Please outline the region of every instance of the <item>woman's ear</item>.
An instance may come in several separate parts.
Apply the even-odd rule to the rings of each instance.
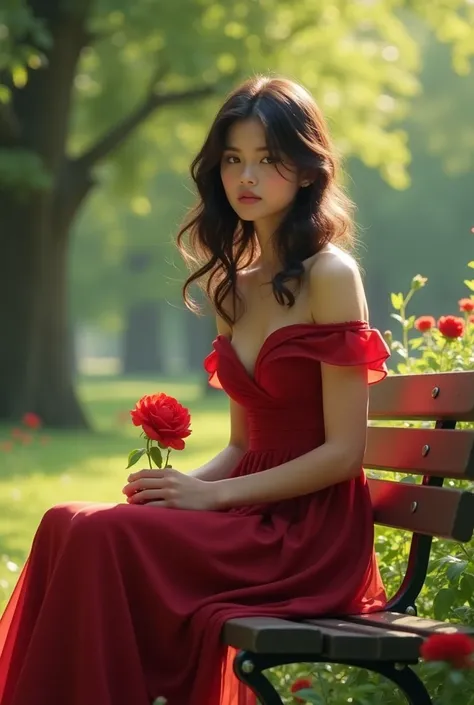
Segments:
[[[305,188],[311,185],[314,181],[315,177],[314,173],[310,170],[304,170],[300,175],[300,188]]]

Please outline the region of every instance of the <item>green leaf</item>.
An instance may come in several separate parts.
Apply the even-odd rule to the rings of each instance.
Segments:
[[[151,458],[153,462],[157,467],[161,469],[162,468],[163,460],[162,455],[160,449],[156,446],[152,446],[150,449],[149,453]]]
[[[414,338],[409,341],[409,344],[412,350],[416,350],[422,346],[424,342],[424,338]]]
[[[469,261],[471,262],[468,262],[467,266],[474,269],[474,261]]]
[[[402,347],[401,347],[395,351],[399,354],[399,355],[405,359],[409,358],[408,357],[408,352]]]
[[[458,562],[454,562],[449,565],[446,570],[446,574],[450,582],[456,581],[462,574],[468,565],[467,561],[461,560]]]
[[[464,573],[460,581],[459,588],[462,598],[466,601],[472,606],[474,605],[474,576],[470,573]]]
[[[450,588],[442,588],[434,598],[433,606],[435,619],[443,621],[447,619],[456,598],[456,592]]]
[[[464,284],[472,291],[474,291],[474,280],[464,280]]]
[[[127,469],[129,468],[138,462],[142,456],[146,453],[146,448],[139,448],[141,449],[136,449],[131,451],[128,457],[128,462]]]
[[[400,310],[403,304],[404,298],[402,293],[394,294],[396,293],[391,293],[391,299],[392,307],[396,310]]]
[[[2,84],[0,84],[0,103],[2,104],[6,104],[8,103],[10,99],[11,93],[10,89],[6,86]]]
[[[459,687],[460,685],[464,683],[465,679],[464,675],[461,671],[457,670],[451,670],[449,674],[448,675],[448,679],[455,685]]]

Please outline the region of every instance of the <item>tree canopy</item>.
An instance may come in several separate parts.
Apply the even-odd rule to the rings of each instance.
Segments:
[[[159,208],[167,223],[157,234],[157,243],[169,237],[169,223],[178,216],[165,202],[175,197],[159,178],[167,172],[183,176],[191,154],[196,149],[217,106],[226,91],[240,79],[256,72],[281,73],[301,81],[313,92],[329,120],[338,147],[345,156],[358,156],[367,166],[377,168],[390,185],[400,189],[408,184],[409,151],[405,132],[399,126],[419,88],[420,52],[418,27],[420,20],[430,26],[440,40],[450,44],[454,66],[459,73],[467,73],[474,48],[474,4],[465,0],[267,0],[135,0],[4,0],[0,9],[0,277],[1,297],[15,302],[0,314],[0,326],[10,334],[1,352],[0,365],[10,372],[6,392],[0,400],[0,419],[27,410],[37,411],[53,424],[82,423],[74,396],[68,353],[67,320],[68,283],[65,277],[72,224],[98,184],[116,206],[99,209],[112,224],[117,210],[146,214],[153,206],[149,183],[162,184]],[[115,227],[113,236],[125,238],[128,250],[140,249],[141,235]]]

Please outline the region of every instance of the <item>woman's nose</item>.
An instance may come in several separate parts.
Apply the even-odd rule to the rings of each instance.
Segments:
[[[242,171],[241,175],[241,179],[240,179],[242,184],[255,184],[256,182],[256,177],[255,172],[247,167]]]

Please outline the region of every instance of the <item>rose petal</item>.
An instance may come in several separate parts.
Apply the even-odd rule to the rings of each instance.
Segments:
[[[162,440],[156,430],[152,427],[145,423],[144,422],[142,427],[147,437],[153,440],[160,441]]]
[[[175,450],[183,450],[185,447],[185,443],[182,439],[176,438],[169,441],[168,440],[169,447]]]

